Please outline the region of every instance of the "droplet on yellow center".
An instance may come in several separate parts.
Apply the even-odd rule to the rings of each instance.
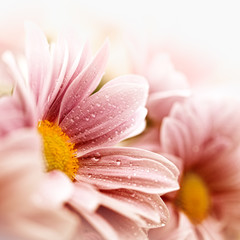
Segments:
[[[189,218],[194,224],[197,224],[203,221],[207,216],[209,211],[210,205],[210,197],[208,189],[205,183],[201,177],[197,174],[190,172],[186,174],[185,175],[182,180],[180,185],[180,189],[177,196],[176,201],[177,206],[181,208]]]
[[[46,171],[59,170],[63,172],[72,180],[74,180],[77,171],[79,167],[78,163],[78,159],[76,157],[76,151],[74,148],[74,144],[70,142],[69,138],[62,130],[59,126],[51,122],[46,120],[42,121],[39,121],[38,128],[39,133],[42,135],[44,148],[45,163],[46,167]]]

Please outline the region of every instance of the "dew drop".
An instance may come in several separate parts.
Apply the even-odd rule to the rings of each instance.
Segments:
[[[100,156],[94,156],[96,157],[92,157],[91,160],[95,161],[93,162],[97,162],[102,158]]]
[[[94,119],[96,116],[95,114],[91,114],[91,115]]]
[[[117,167],[118,166],[122,165],[121,164],[121,160],[120,159],[116,160]]]
[[[135,197],[136,193],[132,193],[131,196],[131,197]]]

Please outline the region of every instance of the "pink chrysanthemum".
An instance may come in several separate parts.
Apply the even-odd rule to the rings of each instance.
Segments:
[[[26,240],[39,239],[43,240],[54,239],[67,239],[75,233],[78,222],[77,218],[72,214],[61,206],[63,201],[68,198],[69,186],[59,186],[59,183],[53,182],[52,187],[52,195],[56,194],[58,199],[52,199],[52,201],[44,202],[41,192],[49,176],[42,171],[43,167],[41,148],[41,140],[39,135],[35,129],[23,127],[24,125],[28,126],[28,120],[22,116],[26,110],[22,108],[26,105],[21,103],[21,98],[16,91],[13,97],[2,97],[0,100],[0,110],[1,114],[0,127],[0,183],[1,187],[0,192],[0,199],[1,203],[0,212],[1,219],[0,228],[0,238],[7,240]],[[54,207],[50,204],[54,203]]]
[[[150,45],[147,41],[142,41],[138,39],[128,42],[132,45],[129,48],[132,70],[133,73],[143,75],[148,81],[150,88],[147,103],[148,114],[147,117],[148,121],[147,130],[144,131],[142,135],[137,137],[137,141],[131,141],[130,145],[150,150],[151,151],[159,151],[159,129],[163,118],[168,115],[174,103],[178,102],[182,102],[191,95],[191,92],[186,77],[180,72],[176,70],[171,60],[169,55]]]
[[[138,41],[133,41],[131,46],[129,50],[131,58],[132,72],[144,76],[148,80],[150,88],[149,91],[149,97],[147,103],[147,107],[149,111],[148,116],[152,121],[158,121],[168,114],[172,106],[175,102],[183,100],[190,95],[189,84],[184,74],[176,70],[171,60],[169,55],[162,51],[156,48],[146,41],[140,41],[138,38]]]
[[[164,197],[170,210],[170,220],[165,229],[154,229],[149,232],[149,237],[152,240],[171,239],[195,239],[199,240],[216,239],[230,239],[225,236],[225,232],[228,232],[229,227],[233,228],[239,225],[240,207],[240,179],[239,174],[240,166],[239,149],[240,129],[239,121],[240,117],[238,101],[226,99],[216,100],[207,98],[203,99],[191,98],[183,104],[175,104],[169,116],[164,119],[161,127],[159,151],[165,154],[177,164],[179,165],[180,173],[180,190],[174,194],[167,194]]]
[[[27,24],[27,40],[26,51],[28,63],[28,82],[25,83],[13,60],[6,54],[5,59],[11,67],[17,82],[16,93],[22,103],[22,111],[13,111],[19,121],[9,121],[6,128],[1,128],[0,135],[6,135],[10,130],[25,127],[37,129],[42,138],[42,148],[47,176],[41,185],[39,197],[42,202],[47,203],[64,202],[69,210],[79,214],[82,218],[77,239],[97,238],[99,233],[105,239],[146,239],[146,233],[141,227],[148,228],[164,225],[168,218],[168,212],[159,195],[178,189],[177,177],[178,172],[175,166],[162,156],[139,149],[110,147],[120,141],[138,132],[143,128],[146,111],[144,105],[147,99],[148,85],[142,77],[132,75],[117,78],[104,85],[99,91],[93,94],[103,75],[108,53],[108,41],[103,45],[94,58],[90,57],[88,45],[82,46],[76,38],[71,35],[61,36],[49,54],[49,46],[43,34],[31,24]],[[64,189],[65,195],[59,201],[60,192],[53,192],[54,188],[59,183]]]

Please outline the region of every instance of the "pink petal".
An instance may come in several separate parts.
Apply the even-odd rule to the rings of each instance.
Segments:
[[[110,43],[106,42],[105,43],[102,47],[98,52],[95,57],[89,65],[85,67],[85,69],[78,75],[76,77],[72,82],[70,86],[68,87],[64,96],[61,103],[59,117],[59,121],[61,122],[68,113],[80,102],[85,98],[91,94],[99,84],[104,72],[106,66],[107,60],[109,53],[109,44]]]
[[[134,133],[135,133],[136,129],[139,130],[139,125],[140,127],[147,113],[147,112],[145,108],[141,108],[136,112],[135,112],[133,117],[129,116],[130,119],[122,123],[121,123],[113,129],[108,129],[107,133],[106,130],[102,132],[98,132],[99,136],[98,136],[96,132],[96,135],[92,134],[88,136],[87,137],[91,138],[87,141],[84,141],[80,142],[81,138],[80,139],[75,146],[78,150],[78,154],[81,155],[89,151],[91,151],[100,147],[111,146],[116,144],[125,139],[129,137]],[[70,139],[73,141],[74,143],[74,139]]]
[[[149,112],[149,117],[153,120],[157,122],[161,122],[162,118],[168,115],[172,107],[175,102],[180,102],[184,101],[187,97],[189,97],[191,93],[190,90],[185,89],[183,90],[173,90],[158,92],[150,95],[149,100],[147,105]]]
[[[138,138],[131,139],[126,142],[126,147],[128,144],[128,146],[140,148],[159,153],[161,152],[160,141],[160,130],[159,128],[155,126],[156,127],[148,127],[148,128],[142,135],[138,136],[136,137]],[[124,142],[123,144],[125,144]]]
[[[190,100],[184,104],[175,104],[172,109],[169,117],[166,117],[163,122],[161,130],[161,140],[163,151],[164,151],[181,158],[184,159],[186,166],[191,166],[196,163],[199,158],[199,153],[203,152],[202,148],[205,149],[205,145],[202,145],[208,140],[209,132],[211,126],[206,122],[201,113],[196,107],[192,105]]]
[[[51,69],[51,73],[49,81],[49,88],[47,93],[48,99],[44,107],[44,115],[41,117],[45,119],[48,118],[48,120],[54,122],[57,116],[58,116],[60,105],[59,103],[62,99],[62,95],[60,95],[60,93],[63,83],[64,82],[68,64],[69,56],[69,52],[67,44],[65,41],[61,41],[59,40],[56,45],[52,45]],[[58,102],[57,104],[54,102]]]
[[[24,112],[22,110],[18,105],[14,97],[10,96],[8,96],[0,98],[0,110],[1,114],[0,123],[0,135],[1,137],[7,134],[12,131],[16,130],[16,129],[25,127],[27,124],[25,120]]]
[[[149,152],[144,150],[131,148],[102,148],[86,154],[79,158],[80,166],[76,179],[95,185],[101,189],[116,189],[123,188],[141,191],[148,193],[156,193],[163,194],[172,191],[177,190],[178,188],[177,178],[179,173],[176,167],[169,161],[160,155]]]
[[[0,196],[1,202],[0,211],[2,216],[3,213],[10,214],[14,213],[17,209],[18,211],[27,206],[30,200],[30,196],[35,190],[39,185],[42,175],[42,156],[39,136],[35,131],[27,129],[22,129],[13,132],[5,137],[1,139],[0,152],[1,159],[0,164],[1,171],[0,178]]]
[[[36,99],[36,103],[38,103],[40,98],[41,98],[41,93],[40,93],[43,87],[46,82],[48,74],[50,64],[50,60],[49,47],[47,40],[42,32],[34,24],[30,23],[26,23],[25,25],[26,31],[26,54],[28,65],[29,82]],[[42,106],[38,107],[42,108]]]
[[[68,88],[72,82],[76,82],[82,85],[81,86],[80,90],[84,85],[88,86],[88,82],[82,79],[80,82],[79,79],[84,73],[80,73],[88,62],[89,54],[89,49],[88,44],[84,45],[80,51],[78,42],[77,44],[75,39],[72,44],[78,46],[77,55],[73,53],[74,47],[68,45],[65,38],[59,38],[54,52],[53,67],[51,81],[54,83],[51,90],[49,104],[45,108],[46,113],[44,117],[51,121],[55,121],[56,118],[59,117],[59,113],[61,105],[64,95],[68,89]]]
[[[88,63],[90,58],[90,53],[89,44],[84,44],[82,40],[78,37],[77,33],[76,33],[71,30],[67,29],[66,31],[62,32],[58,38],[59,43],[64,42],[62,43],[66,42],[68,47],[69,55],[68,65],[67,70],[65,76],[64,83],[59,93],[60,93],[61,96],[61,93],[65,92],[65,88],[72,82]],[[59,50],[61,51],[61,43],[60,46]]]
[[[90,144],[89,149],[93,146],[98,146],[98,141],[102,141],[106,143],[108,138],[116,138],[120,133],[120,139],[130,127],[132,130],[139,127],[139,122],[143,122],[146,112],[143,107],[146,101],[147,95],[147,83],[143,78],[135,76],[126,76],[114,80],[105,85],[101,90],[83,101],[69,113],[59,126],[66,132],[73,142],[76,142],[82,152],[81,146]],[[104,141],[100,138],[105,137]],[[110,131],[112,135],[109,135]]]
[[[45,176],[41,183],[40,190],[39,188],[38,194],[35,198],[35,200],[38,200],[39,204],[41,204],[44,206],[48,205],[49,207],[54,208],[58,208],[68,201],[72,195],[73,193],[74,188],[72,183],[67,176],[63,173],[59,171],[52,171],[50,172],[45,174]]]
[[[100,214],[111,224],[116,232],[119,240],[122,239],[131,239],[146,240],[148,239],[147,236],[146,232],[141,228],[134,222],[129,219],[122,216],[116,213],[105,208],[101,208],[98,212]]]
[[[117,212],[122,215],[136,222],[139,226],[143,227],[148,228],[158,227],[167,222],[169,217],[168,210],[164,203],[158,195],[152,195],[130,190],[120,189],[119,190],[103,191],[102,198],[102,205]]]
[[[210,240],[214,239],[223,240],[225,239],[222,233],[221,234],[222,229],[222,225],[221,222],[217,221],[216,220],[209,217],[208,219],[207,219],[202,223],[197,226],[197,230],[199,238],[206,239],[206,240]]]
[[[113,228],[109,222],[107,222],[105,218],[101,216],[98,212],[90,212],[85,209],[86,208],[82,208],[80,212],[81,214],[86,220],[104,239],[109,240],[117,240],[119,239],[116,232]]]
[[[36,125],[37,117],[36,110],[35,112],[36,105],[35,107],[34,97],[29,87],[24,80],[20,72],[14,59],[13,55],[7,52],[3,56],[4,61],[6,62],[11,72],[12,81],[16,86],[14,90],[13,95],[14,100],[9,100],[13,103],[8,103],[14,105],[12,108],[15,108],[13,109],[19,112],[18,116],[19,115],[22,119],[19,121],[21,122],[25,121],[25,126],[31,126],[31,127]],[[5,114],[1,115],[5,117]],[[23,113],[24,117],[21,116]],[[11,113],[10,116],[8,117],[11,117]]]
[[[164,239],[173,240],[179,239],[190,240],[197,240],[199,239],[196,234],[195,231],[195,227],[191,223],[185,214],[179,211],[171,204],[167,204],[167,206],[170,212],[170,218],[166,225],[163,226],[159,228],[151,229],[150,230],[148,234],[149,240],[166,240]]]
[[[87,209],[89,211],[95,211],[99,205],[100,201],[100,197],[98,192],[90,185],[82,182],[75,182],[74,185],[74,191],[72,196],[69,202],[75,209],[78,209],[80,206],[80,210],[83,208]]]
[[[144,72],[144,74],[149,81],[150,85],[150,92],[158,92],[172,90],[182,89],[186,89],[190,86],[189,85],[186,78],[181,72],[177,72],[174,68],[174,67],[170,59],[169,55],[161,53],[160,52],[156,53],[154,52],[150,59],[146,59],[145,66],[143,66]]]
[[[174,119],[170,118],[165,118],[163,121],[162,125],[161,134],[161,138],[162,148],[163,152],[166,152],[181,158],[185,160],[192,143],[188,132],[186,126],[180,122]]]
[[[18,237],[10,239],[43,239],[61,240],[72,239],[77,229],[79,223],[79,219],[74,214],[67,210],[62,209],[54,210],[53,209],[37,208],[35,207],[27,212],[22,216],[18,220],[18,218],[11,222],[11,229],[7,229]]]

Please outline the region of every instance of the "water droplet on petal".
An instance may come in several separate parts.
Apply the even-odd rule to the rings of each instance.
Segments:
[[[96,116],[95,114],[91,114],[91,115],[94,119]]]
[[[136,193],[135,192],[131,194],[131,197],[135,197]]]
[[[95,161],[93,162],[97,162],[102,158],[100,157],[94,156],[96,157],[92,157],[91,160]]]
[[[116,159],[116,163],[119,167],[121,164],[121,160],[119,158],[117,161]]]

